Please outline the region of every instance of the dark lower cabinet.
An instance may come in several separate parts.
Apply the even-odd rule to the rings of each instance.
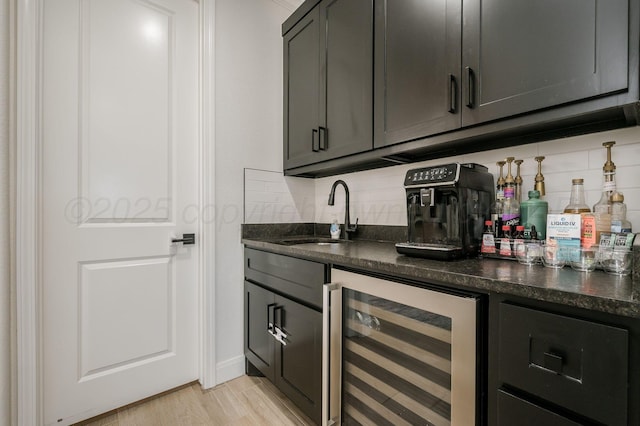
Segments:
[[[498,377],[499,381],[497,414],[500,425],[546,425],[601,424],[622,426],[628,424],[629,332],[622,328],[502,302],[499,307],[499,346]]]
[[[283,297],[276,296],[276,309],[281,309],[281,317],[278,321],[278,325],[287,337],[283,340],[287,343],[276,343],[275,358],[276,371],[275,384],[286,395],[312,419],[319,424],[321,419],[322,359],[322,313]]]
[[[498,417],[497,426],[512,426],[516,425],[521,426],[578,426],[582,423],[575,422],[549,410],[539,406],[526,400],[510,394],[502,390],[498,390]]]
[[[244,285],[245,317],[245,354],[248,373],[257,370],[271,381],[310,418],[319,424],[321,415],[322,361],[322,320],[321,299],[322,285],[327,279],[327,266],[323,264],[245,248],[245,280]]]

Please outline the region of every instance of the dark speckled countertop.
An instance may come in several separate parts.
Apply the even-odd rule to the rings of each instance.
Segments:
[[[346,243],[325,245],[307,244],[287,245],[277,244],[282,237],[273,234],[261,235],[244,232],[243,244],[248,247],[311,260],[394,276],[412,278],[420,281],[512,295],[630,317],[640,318],[640,305],[631,277],[619,277],[599,271],[588,273],[575,271],[568,267],[559,270],[536,266],[526,266],[513,261],[490,259],[470,259],[447,262],[409,257],[397,253],[393,242],[364,240],[356,240]]]

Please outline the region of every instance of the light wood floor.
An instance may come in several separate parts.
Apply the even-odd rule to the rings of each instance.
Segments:
[[[271,383],[265,378],[243,376],[209,390],[203,391],[198,383],[194,383],[165,394],[145,400],[78,424],[96,426],[180,426],[203,425],[312,425],[315,424],[307,417]]]

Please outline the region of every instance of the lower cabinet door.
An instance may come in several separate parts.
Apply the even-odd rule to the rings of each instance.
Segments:
[[[280,296],[276,296],[275,326],[284,332],[283,342],[276,342],[276,374],[275,385],[287,396],[306,414],[319,425],[321,418],[322,342],[322,316],[320,312]]]
[[[516,425],[521,426],[579,426],[580,424],[566,418],[536,405],[530,402],[510,394],[502,390],[498,390],[498,426],[512,426]]]
[[[248,361],[256,367],[262,374],[273,382],[275,378],[275,361],[274,357],[275,345],[275,340],[268,331],[268,327],[271,313],[275,305],[275,295],[270,291],[246,281],[244,282],[245,295],[245,355]]]

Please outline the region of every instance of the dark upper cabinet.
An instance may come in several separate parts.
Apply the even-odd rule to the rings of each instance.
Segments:
[[[592,0],[439,0],[426,2],[418,0],[382,0],[376,5],[375,122],[375,147],[381,147],[524,113],[627,90],[629,77],[629,0],[600,1]]]
[[[562,0],[463,0],[463,43],[462,64],[463,94],[462,125],[467,126],[545,108],[626,90],[628,86],[629,54],[628,46],[629,30],[629,0]]]
[[[376,3],[375,22],[375,146],[380,147],[458,128],[461,124],[460,107],[461,34],[461,0],[383,0]]]
[[[315,9],[304,17],[295,27],[284,36],[284,164],[285,168],[314,162],[314,158],[318,149],[318,124],[320,59],[319,46],[319,10]]]
[[[284,35],[284,168],[288,169],[369,150],[373,147],[372,101],[373,93],[373,0],[324,0],[309,12]]]
[[[284,168],[287,175],[320,176],[528,143],[633,125],[640,123],[639,80],[640,0],[308,0],[284,23]]]

